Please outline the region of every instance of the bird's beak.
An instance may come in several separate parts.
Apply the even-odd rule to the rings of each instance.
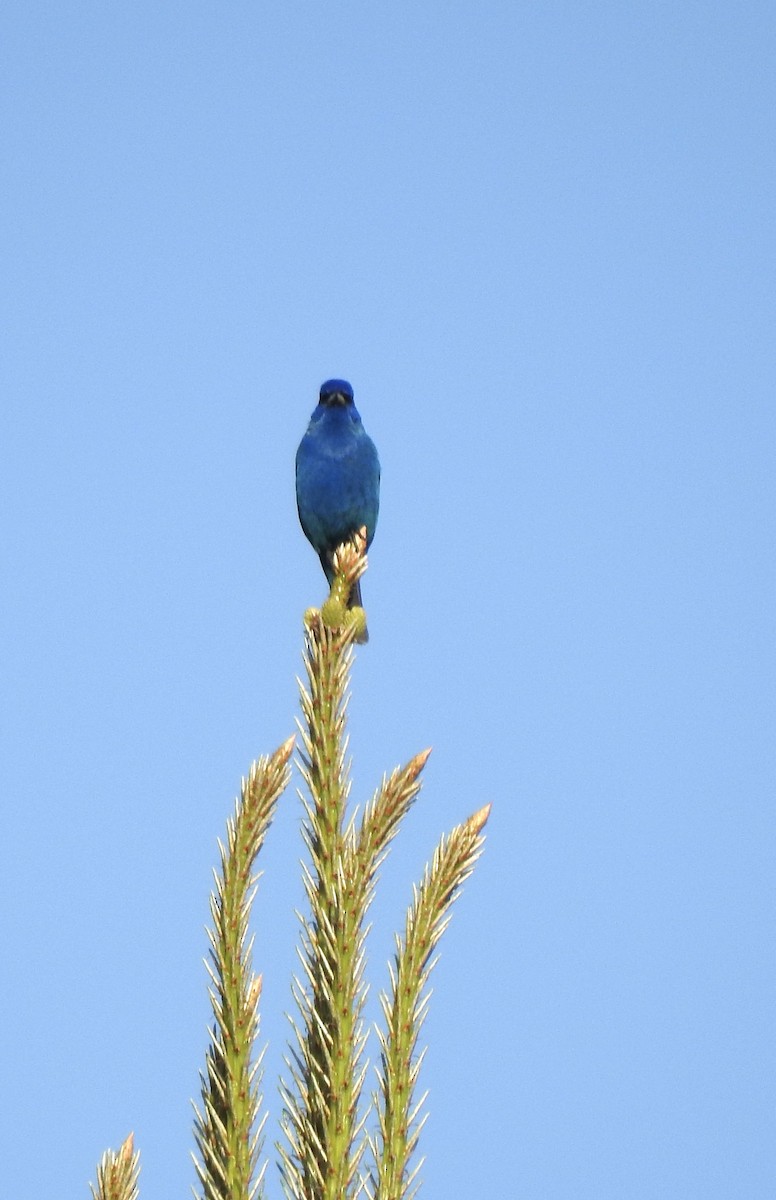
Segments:
[[[332,406],[346,406],[348,402],[348,398],[343,392],[333,392],[327,398],[328,404]]]

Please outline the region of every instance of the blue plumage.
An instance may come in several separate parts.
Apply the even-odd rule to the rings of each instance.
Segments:
[[[299,517],[303,531],[318,554],[328,581],[332,582],[331,556],[334,550],[364,525],[367,531],[367,547],[371,544],[375,532],[379,507],[380,465],[375,445],[366,433],[354,404],[353,388],[346,380],[330,379],[321,386],[319,402],[296,454],[296,492]],[[361,605],[360,587],[358,582],[351,591],[349,606]]]

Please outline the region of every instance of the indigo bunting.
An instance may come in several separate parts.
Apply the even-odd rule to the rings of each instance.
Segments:
[[[365,431],[355,406],[353,389],[346,380],[330,379],[322,384],[318,403],[296,453],[296,492],[298,513],[303,532],[318,554],[329,584],[333,582],[334,574],[331,561],[334,550],[365,525],[368,548],[374,537],[379,507],[380,464],[375,446]],[[351,588],[347,607],[362,606],[359,580]],[[360,641],[368,641],[368,634],[365,628]]]

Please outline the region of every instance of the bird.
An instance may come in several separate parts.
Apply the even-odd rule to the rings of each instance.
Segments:
[[[337,547],[351,538],[354,533],[365,527],[367,549],[374,538],[379,509],[380,464],[376,447],[366,432],[354,402],[354,390],[348,381],[334,378],[326,381],[320,386],[319,401],[296,453],[296,494],[298,514],[302,530],[318,555],[329,584],[333,582],[332,556]],[[348,607],[362,606],[360,581],[356,581],[349,594]],[[366,642],[369,634],[365,628],[358,641]]]

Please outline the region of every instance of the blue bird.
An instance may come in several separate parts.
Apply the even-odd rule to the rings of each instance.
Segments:
[[[296,453],[296,492],[298,513],[303,532],[319,556],[328,582],[332,583],[334,576],[331,560],[334,550],[362,527],[367,527],[367,548],[374,538],[379,506],[380,465],[376,448],[364,429],[360,416],[355,407],[353,389],[346,380],[330,379],[322,384],[318,403]],[[351,589],[348,607],[361,606],[360,580]],[[368,635],[365,629],[360,641],[368,641]]]

